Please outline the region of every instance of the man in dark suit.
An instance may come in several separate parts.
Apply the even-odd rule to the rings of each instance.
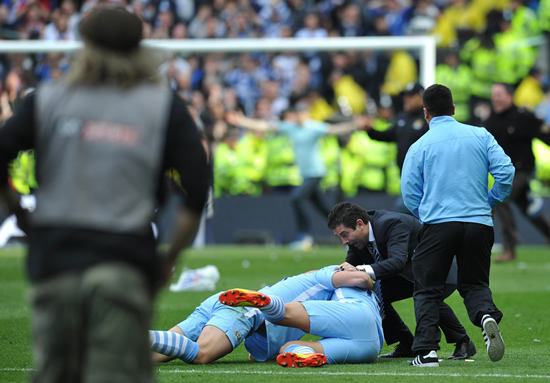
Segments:
[[[369,274],[373,280],[379,279],[383,300],[383,311],[385,315],[383,322],[384,337],[388,345],[399,342],[393,352],[379,356],[388,358],[413,357],[412,345],[414,337],[410,330],[392,306],[392,302],[413,297],[414,282],[411,264],[412,255],[418,243],[418,236],[423,225],[415,218],[406,214],[379,210],[367,211],[355,204],[343,202],[333,207],[328,217],[328,227],[337,236],[341,238],[343,244],[348,246],[346,262],[341,265],[342,269],[350,270],[355,269],[363,270]],[[456,343],[454,354],[447,359],[467,359],[476,353],[475,346],[451,308],[446,303],[440,302],[440,327],[444,334],[448,343]],[[457,270],[455,262],[449,273],[444,291],[445,299],[456,290],[456,274]],[[379,254],[379,263],[368,247],[376,247]]]

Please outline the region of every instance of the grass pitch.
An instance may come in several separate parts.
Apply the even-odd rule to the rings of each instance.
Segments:
[[[549,247],[520,247],[517,261],[504,264],[492,264],[491,285],[495,302],[505,315],[500,327],[506,346],[506,354],[500,362],[494,363],[488,359],[480,329],[470,323],[460,296],[456,292],[446,300],[453,308],[476,345],[478,352],[470,362],[442,360],[439,368],[413,368],[408,366],[405,359],[389,360],[380,359],[376,363],[359,365],[326,365],[320,368],[284,369],[274,362],[259,363],[248,360],[246,351],[242,345],[229,355],[210,365],[196,366],[177,361],[155,366],[157,378],[159,383],[204,381],[213,382],[334,382],[374,381],[379,382],[463,382],[469,380],[475,382],[550,382],[550,256]],[[222,274],[216,290],[220,291],[236,287],[258,289],[285,277],[331,264],[339,264],[345,257],[345,247],[316,247],[309,253],[294,252],[285,247],[241,246],[213,246],[198,250],[189,250],[180,261],[174,277],[175,281],[183,267],[196,268],[209,264],[215,264]],[[24,273],[24,249],[0,249],[0,373],[0,382],[26,382],[33,367],[29,326],[30,314],[26,297],[29,286]],[[167,330],[190,314],[196,306],[214,292],[171,292],[166,289],[157,298],[153,328]],[[415,322],[412,299],[393,304],[414,333]],[[448,345],[443,338],[438,356],[444,359],[452,354],[455,345]],[[382,352],[389,352],[393,347],[386,346]]]

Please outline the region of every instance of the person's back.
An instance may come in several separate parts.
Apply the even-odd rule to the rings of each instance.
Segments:
[[[487,203],[489,161],[487,149],[492,138],[485,129],[460,123],[450,116],[440,116],[433,119],[430,124],[430,130],[416,143],[409,149],[408,156],[421,159],[423,167],[420,171],[424,174],[430,174],[432,182],[424,185],[422,201],[417,210],[412,212],[423,222],[436,223],[454,221],[476,222],[484,224],[491,224],[491,208]],[[405,183],[406,188],[417,188],[414,183]],[[464,196],[468,196],[468,204],[463,203]],[[404,169],[404,175],[410,169]]]

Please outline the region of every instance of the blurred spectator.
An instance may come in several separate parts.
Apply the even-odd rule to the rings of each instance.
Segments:
[[[159,73],[167,78],[171,88],[175,90],[190,90],[191,67],[187,61],[179,55],[173,54],[171,58],[166,62],[162,64],[159,68]]]
[[[367,19],[363,17],[362,11],[360,5],[356,3],[349,3],[344,5],[342,9],[338,13],[337,28],[341,37],[352,37],[365,36],[369,33],[370,24]]]
[[[460,58],[471,68],[472,74],[470,107],[472,122],[474,125],[482,122],[489,116],[485,114],[490,103],[491,87],[495,79],[495,70],[497,58],[497,53],[493,36],[489,31],[487,31],[467,41],[460,51]]]
[[[473,77],[472,72],[469,66],[460,62],[458,51],[455,49],[446,49],[441,51],[441,61],[436,67],[435,78],[435,82],[446,86],[451,90],[455,107],[455,113],[453,117],[459,122],[466,123],[470,122],[470,107],[471,89]]]
[[[199,8],[198,12],[189,24],[189,36],[193,38],[220,38],[225,37],[226,31],[225,23],[214,15],[212,7],[206,4],[202,4]]]
[[[439,14],[439,10],[432,0],[413,0],[413,6],[410,11],[409,19],[406,28],[405,33],[408,35],[429,35],[435,27],[436,25]]]
[[[174,24],[171,31],[170,36],[171,39],[176,39],[174,40],[183,39],[187,39],[188,37],[188,32],[187,25],[181,22],[177,22],[179,23]]]
[[[256,76],[257,75],[256,71],[258,67],[257,61],[252,58],[250,54],[246,53],[242,53],[239,57],[239,60],[234,61],[235,67],[226,74],[224,79],[227,84],[236,91],[240,101],[244,105],[245,112],[250,113],[253,111],[256,102],[260,95],[259,87],[259,83]]]
[[[328,34],[327,30],[321,27],[320,22],[320,18],[318,14],[314,12],[310,12],[305,15],[303,22],[304,26],[296,31],[295,36],[297,38],[327,38]]]
[[[456,46],[459,41],[459,34],[463,31],[474,31],[476,34],[482,32],[486,24],[485,19],[486,12],[483,7],[483,2],[475,2],[467,0],[450,0],[450,6],[444,9],[433,32],[439,39],[439,46],[448,47]],[[490,7],[487,11],[491,9]]]
[[[78,36],[78,27],[80,20],[80,16],[77,10],[75,2],[72,0],[62,0],[60,7],[60,12],[66,14],[68,18],[68,29],[76,36]]]
[[[511,205],[514,204],[520,211],[538,230],[550,244],[550,220],[542,211],[542,204],[537,203],[530,192],[530,181],[535,169],[535,159],[532,147],[533,139],[537,138],[550,146],[550,127],[540,120],[532,113],[523,108],[519,108],[513,104],[514,87],[508,84],[497,83],[493,85],[491,98],[493,110],[489,119],[485,122],[484,126],[495,138],[504,151],[510,158],[515,168],[515,174],[510,195],[506,201],[498,205],[495,210],[496,217],[500,222],[500,227],[502,232],[503,252],[492,261],[496,262],[507,262],[516,259],[516,247],[520,240],[515,218]]]
[[[522,78],[528,75],[530,69],[534,66],[538,52],[538,48],[532,45],[526,40],[526,36],[511,28],[511,15],[508,13],[504,13],[499,25],[501,30],[494,35],[495,46],[497,50],[497,58],[495,75],[495,82],[502,82],[517,85]]]
[[[291,14],[289,24],[293,26],[295,30],[300,29],[304,27],[303,22],[306,14],[310,13],[315,11],[313,3],[311,0],[286,0],[287,5],[291,11]]]
[[[379,5],[372,8],[372,13],[375,18],[383,18],[386,24],[389,33],[394,36],[404,36],[407,22],[407,14],[409,10],[408,7],[403,6],[398,0],[386,0],[381,2]]]
[[[382,92],[392,96],[394,107],[401,110],[401,103],[399,96],[408,84],[416,82],[418,78],[418,72],[416,63],[411,54],[403,50],[395,50],[390,53],[390,60],[388,68],[385,74],[384,83],[381,88]]]
[[[527,0],[511,0],[509,8],[505,10],[505,13],[509,13],[508,17],[510,20],[510,28],[513,34],[524,37],[525,38],[538,36],[541,32],[540,26],[535,11],[527,6]]]
[[[537,68],[533,68],[529,73],[529,75],[523,78],[514,93],[514,104],[519,107],[523,107],[533,112],[537,106],[544,100],[545,96],[542,85],[542,73]]]
[[[43,30],[46,24],[44,20],[45,20],[44,13],[41,7],[38,3],[29,4],[25,19],[25,23],[18,29],[20,30],[19,37],[24,40],[31,40],[40,39]]]
[[[261,83],[260,88],[261,92],[261,96],[269,101],[272,109],[270,114],[278,116],[285,110],[289,107],[289,102],[288,98],[282,96],[280,92],[280,87],[278,82],[274,80],[270,80]]]
[[[283,51],[275,55],[272,61],[272,65],[275,72],[275,75],[280,84],[280,92],[283,97],[289,97],[296,77],[297,76],[296,69],[300,61],[298,55],[293,52],[287,51]]]
[[[44,29],[42,38],[45,40],[56,41],[73,41],[78,40],[74,30],[69,29],[69,15],[63,12],[59,12],[55,18],[53,22],[49,23]]]
[[[171,37],[171,32],[173,27],[175,23],[175,19],[174,15],[166,2],[161,2],[159,7],[158,14],[154,22],[152,31],[151,38],[156,39],[167,39]]]
[[[61,53],[46,53],[42,58],[39,63],[38,63],[34,72],[38,81],[43,81],[54,80],[58,79],[65,73],[69,70],[70,66],[68,61],[65,55]]]

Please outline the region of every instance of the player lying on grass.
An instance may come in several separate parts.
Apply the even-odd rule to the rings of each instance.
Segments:
[[[264,323],[264,317],[260,310],[249,307],[231,307],[223,305],[218,301],[219,292],[208,298],[186,319],[167,331],[150,331],[151,347],[153,354],[153,361],[157,363],[166,362],[178,358],[188,363],[203,364],[213,362],[229,353],[251,334],[257,335],[251,343],[252,347],[249,351],[254,359],[261,361],[270,359],[278,355],[280,349],[287,341],[300,339],[305,333],[302,329],[275,326],[268,322]],[[335,266],[329,266],[320,270],[287,278],[261,290],[263,293],[276,295],[286,302],[312,300],[329,300],[335,289],[345,286],[360,286],[366,288],[373,288],[371,279],[365,272],[338,272]]]
[[[379,305],[373,291],[354,287],[343,287],[335,289],[329,301],[309,301],[285,303],[283,299],[275,295],[241,289],[228,290],[219,296],[220,302],[226,305],[233,306],[255,307],[261,310],[265,317],[267,323],[272,323],[277,325],[298,328],[303,331],[323,338],[317,341],[288,340],[281,348],[276,360],[282,367],[316,367],[324,364],[367,363],[375,361],[383,346],[384,342]],[[261,333],[256,333],[245,341],[248,351],[254,350],[252,342],[261,348],[262,343],[255,340]]]

